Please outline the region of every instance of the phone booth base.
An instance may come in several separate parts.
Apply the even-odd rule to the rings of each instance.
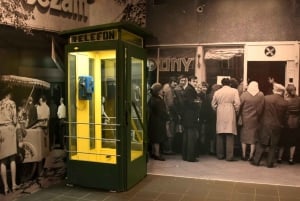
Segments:
[[[147,173],[147,166],[146,155],[147,151],[146,136],[146,100],[147,91],[146,76],[146,52],[144,48],[144,37],[149,35],[142,28],[126,23],[113,23],[62,32],[62,36],[67,37],[69,42],[66,46],[68,100],[67,106],[68,110],[68,121],[67,150],[68,154],[67,171],[67,184],[117,191],[126,191],[144,178]]]
[[[97,163],[77,161],[69,161],[67,164],[68,169],[67,178],[67,183],[69,184],[73,184],[87,187],[104,189],[112,191],[124,191],[127,189],[123,189],[122,186],[117,186],[118,183],[120,183],[119,178],[118,171],[116,167],[117,166],[109,165],[105,165]],[[86,170],[84,171],[81,170]]]

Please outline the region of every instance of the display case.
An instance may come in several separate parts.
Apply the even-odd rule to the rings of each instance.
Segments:
[[[127,190],[146,176],[146,154],[147,150],[146,117],[146,80],[145,76],[146,70],[146,52],[143,46],[144,37],[149,34],[142,29],[131,24],[115,23],[111,24],[89,27],[81,29],[66,31],[61,34],[69,40],[66,46],[68,101],[67,105],[68,111],[68,134],[67,138],[68,146],[67,180],[68,184],[118,191],[123,191]]]

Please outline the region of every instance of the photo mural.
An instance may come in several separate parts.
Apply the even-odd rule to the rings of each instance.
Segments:
[[[39,79],[15,75],[0,75],[0,152],[1,178],[4,195],[20,190],[24,191],[36,182],[29,182],[32,180],[38,182],[41,173],[47,163],[47,157],[50,155],[51,147],[57,143],[61,143],[59,136],[60,133],[57,115],[59,106],[55,105],[55,100],[50,98],[50,83]]]

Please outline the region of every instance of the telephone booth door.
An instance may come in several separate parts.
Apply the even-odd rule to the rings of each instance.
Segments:
[[[142,44],[143,39],[136,28],[118,23],[104,26],[89,27],[85,30],[74,30],[63,34],[69,36],[69,43],[66,47],[66,52],[68,71],[68,135],[66,136],[68,144],[67,182],[72,185],[76,185],[118,191],[124,191],[130,188],[145,177],[147,172],[146,155],[147,150],[146,141],[146,84],[145,71],[146,65],[146,52]],[[101,36],[106,36],[98,40],[91,40]]]
[[[146,171],[146,156],[147,148],[145,136],[145,131],[146,121],[145,115],[146,101],[146,96],[141,94],[146,94],[145,65],[145,60],[146,56],[145,51],[140,51],[140,49],[133,46],[128,46],[124,49],[126,49],[126,77],[129,78],[125,81],[126,87],[126,101],[127,107],[126,105],[128,116],[126,117],[127,125],[128,133],[130,133],[130,137],[127,150],[128,154],[127,161],[127,172],[126,170],[127,178],[127,186],[133,186],[139,178],[145,176]]]

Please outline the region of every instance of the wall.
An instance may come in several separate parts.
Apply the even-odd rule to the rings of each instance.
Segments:
[[[230,43],[250,41],[292,41],[299,40],[300,34],[300,17],[297,0],[207,0],[164,0],[156,1],[152,0],[147,2],[147,29],[156,37],[147,41],[147,44],[175,44],[216,43]],[[58,31],[119,21],[125,6],[118,5],[114,0],[96,0],[91,4],[87,4],[88,0],[76,0],[84,3],[87,7],[87,16],[86,22],[77,18],[72,18],[64,12],[59,10],[61,8],[51,9],[40,5],[40,2],[46,2],[49,0],[25,0],[28,2],[36,2],[30,6],[33,10],[35,19],[29,23],[38,29]],[[28,51],[27,48],[34,49],[42,48],[49,58],[51,47],[51,38],[46,33],[44,38],[40,40],[24,40],[20,39],[15,43],[23,43],[30,41],[32,45],[24,44],[24,48],[15,48],[14,44],[8,43],[0,39],[0,46],[5,49],[11,47],[11,56],[6,58],[17,58],[12,61],[6,60],[4,67],[9,66],[13,66],[15,70],[11,73],[26,71],[17,68],[29,67],[13,61],[20,60],[21,51]],[[19,38],[19,36],[14,38],[12,34],[7,34],[11,36],[8,40]],[[61,3],[65,3],[72,0],[62,0]],[[58,76],[62,72],[56,71]],[[8,55],[0,52],[0,55]],[[201,5],[203,10],[199,11]],[[135,2],[138,0],[133,0],[130,2]],[[41,47],[36,47],[39,43]],[[37,38],[36,35],[32,38]],[[50,82],[53,78],[49,79]]]
[[[74,1],[66,0],[58,1],[60,2],[55,9],[53,4],[47,5],[48,0],[44,0],[41,2],[46,2],[44,7],[39,0],[25,0],[28,2],[32,2],[29,7],[33,10],[34,19],[28,21],[29,25],[37,29],[40,29],[54,31],[60,31],[77,28],[84,27],[92,25],[96,25],[110,23],[119,21],[121,15],[124,8],[124,6],[119,5],[113,0],[99,0],[95,1],[79,0]],[[76,1],[77,1],[83,6],[76,9],[72,10]],[[65,8],[64,5],[67,5],[69,3],[69,7]],[[53,0],[52,2],[57,2]]]
[[[35,29],[39,29],[53,31],[61,31],[65,29],[69,29],[73,28],[86,26],[89,25],[89,7],[93,4],[88,4],[86,0],[73,0],[75,1],[65,0],[60,1],[52,0],[54,1],[46,0],[25,0],[24,7],[28,10],[32,10],[33,14],[33,19],[28,20],[27,24]]]
[[[170,43],[193,43],[198,42],[197,37],[199,34],[199,28],[197,22],[197,14],[195,10],[197,6],[196,1],[192,0],[184,0],[186,1],[178,0],[166,0],[161,4],[155,5],[149,2],[147,6],[147,11],[146,28],[156,37],[148,42],[151,44]]]
[[[92,25],[96,25],[109,23],[118,22],[124,8],[123,6],[119,6],[114,0],[96,0],[92,6],[90,6],[89,17],[89,24]]]
[[[297,0],[230,0],[164,0],[164,3],[155,5],[149,2],[147,13],[147,27],[157,38],[148,42],[151,44],[167,44],[190,43],[216,43],[254,41],[284,41],[289,40],[291,41],[300,39],[300,31],[299,27],[300,21],[299,12]],[[197,12],[197,8],[203,4],[203,12]]]

